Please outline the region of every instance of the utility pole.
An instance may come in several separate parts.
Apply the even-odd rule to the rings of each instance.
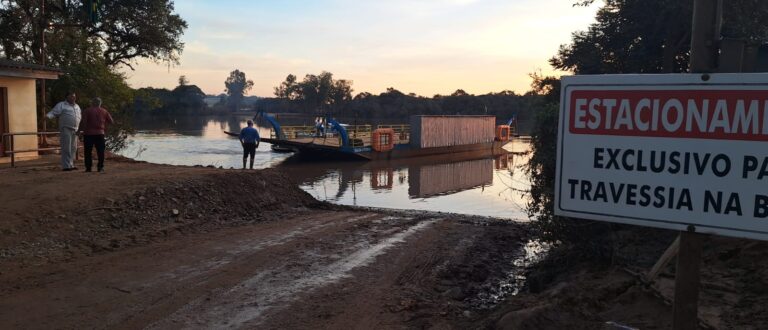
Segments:
[[[698,301],[700,282],[700,268],[703,243],[706,236],[695,232],[695,227],[691,225],[688,231],[680,231],[679,250],[676,271],[674,306],[673,315],[673,329],[680,330],[694,330],[698,328]],[[703,82],[709,80],[707,73],[715,72],[717,68],[718,50],[722,18],[722,0],[694,0],[691,39],[690,73],[704,73],[701,78]]]
[[[45,0],[41,0],[41,5],[40,30],[41,28],[40,37],[41,42],[40,49],[40,64],[45,67],[46,63],[45,36],[46,30],[48,26],[45,16]],[[40,112],[42,123],[42,131],[47,131],[47,122],[45,116],[47,108],[46,99],[46,79],[40,79]],[[42,140],[43,145],[47,144],[46,137],[47,136],[43,135]]]
[[[691,51],[689,67],[691,73],[711,73],[715,71],[717,67],[718,51],[722,20],[722,0],[694,0],[691,39]]]

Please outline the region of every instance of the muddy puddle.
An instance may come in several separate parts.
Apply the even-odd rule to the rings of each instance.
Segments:
[[[505,299],[510,296],[518,295],[525,286],[527,278],[526,274],[531,267],[545,258],[551,246],[537,240],[528,240],[521,248],[510,255],[504,257],[503,260],[507,261],[505,266],[506,270],[504,276],[492,279],[481,286],[478,294],[469,299],[469,304],[473,309],[482,310],[487,310],[495,307]]]

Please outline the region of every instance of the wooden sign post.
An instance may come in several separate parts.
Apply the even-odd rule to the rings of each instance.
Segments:
[[[673,329],[677,330],[688,329],[698,329],[698,298],[700,283],[700,265],[701,261],[702,247],[705,235],[699,234],[692,232],[681,232],[680,235],[678,259],[676,270],[674,303],[673,318]]]
[[[676,270],[673,321],[673,329],[678,330],[689,329],[694,330],[698,328],[698,299],[700,283],[700,268],[703,243],[705,236],[694,232],[695,227],[689,226],[691,230],[681,232],[679,238],[679,250]],[[691,73],[711,73],[717,69],[717,43],[720,38],[720,34],[722,18],[722,0],[694,0],[692,23],[690,69]]]

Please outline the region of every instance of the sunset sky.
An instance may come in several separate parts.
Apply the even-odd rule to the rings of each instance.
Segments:
[[[546,61],[557,52],[559,44],[569,43],[571,32],[584,29],[593,21],[597,5],[585,8],[572,6],[573,0],[399,0],[377,1],[366,0],[208,1],[176,0],[176,12],[190,24],[183,37],[185,45],[179,65],[170,66],[144,61],[139,62],[135,71],[124,70],[132,87],[175,87],[181,74],[209,94],[224,92],[224,81],[231,70],[239,69],[255,82],[249,95],[273,96],[272,91],[290,73],[300,78],[309,73],[332,72],[335,78],[353,80],[353,94],[365,91],[376,94],[383,92],[389,86],[406,93],[414,92],[420,95],[449,94],[460,88],[474,94],[511,90],[522,93],[529,89],[530,82],[529,73],[540,70],[546,74],[553,72]]]

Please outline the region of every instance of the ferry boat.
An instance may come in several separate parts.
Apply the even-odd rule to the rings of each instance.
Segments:
[[[511,125],[496,125],[496,116],[433,116],[429,115],[411,116],[408,124],[392,125],[344,125],[329,117],[322,120],[322,130],[315,126],[281,126],[275,118],[263,112],[259,112],[254,119],[263,118],[273,127],[269,138],[263,137],[261,141],[269,143],[281,150],[292,150],[303,158],[326,160],[348,159],[355,160],[386,160],[447,154],[456,154],[465,157],[484,157],[498,155],[506,152],[503,147],[515,133]]]

